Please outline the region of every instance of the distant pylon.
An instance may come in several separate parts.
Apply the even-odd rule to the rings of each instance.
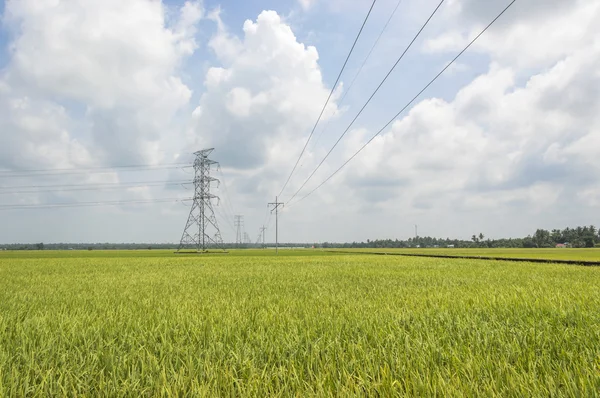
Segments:
[[[243,215],[235,215],[234,218],[234,225],[236,228],[236,245],[240,245],[243,243],[243,239],[244,231],[243,233],[244,227],[244,222]]]
[[[218,162],[208,159],[208,155],[215,149],[211,148],[195,152],[196,158],[194,162],[194,192],[193,203],[182,236],[178,249],[179,251],[186,246],[194,245],[198,252],[206,251],[209,246],[215,247],[223,249],[223,243],[211,200],[220,198],[210,193],[211,183],[215,182],[219,183],[219,180],[210,176],[211,166],[218,165]],[[213,235],[209,234],[213,230]]]
[[[261,237],[262,239],[262,247],[265,248],[265,233],[267,229],[265,226],[262,226],[259,230],[259,234],[256,243],[257,247],[261,242]]]

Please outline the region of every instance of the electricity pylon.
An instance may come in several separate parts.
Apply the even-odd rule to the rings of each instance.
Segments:
[[[243,242],[244,226],[244,222],[243,215],[235,215],[234,218],[234,225],[236,228],[236,245],[241,245]]]
[[[211,183],[220,181],[210,176],[211,166],[218,165],[218,162],[208,159],[208,156],[215,148],[210,148],[194,152],[196,158],[193,165],[195,174],[194,179],[194,192],[193,203],[182,236],[178,249],[178,253],[185,246],[194,245],[198,252],[206,251],[208,246],[217,247],[223,249],[223,242],[214,211],[212,201],[220,198],[210,193]],[[209,235],[212,229],[213,235]]]
[[[262,247],[265,248],[265,233],[267,229],[265,226],[262,226],[259,230],[259,234],[256,243],[257,247],[261,242],[261,237],[262,239]]]

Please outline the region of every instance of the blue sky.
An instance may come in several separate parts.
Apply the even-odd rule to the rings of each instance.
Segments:
[[[331,87],[336,77],[358,30],[370,3],[352,4],[350,13],[319,2],[304,13],[296,1],[284,1],[204,2],[207,10],[220,8],[223,21],[235,35],[241,35],[243,23],[264,10],[275,10],[291,25],[299,41],[307,45],[316,46],[319,53],[319,63],[325,83]],[[356,126],[380,127],[418,92],[456,53],[438,54],[429,54],[422,51],[423,39],[437,32],[436,24],[432,23],[399,65],[358,121]],[[418,10],[408,1],[402,2],[396,14],[346,100],[346,105],[359,108],[376,87],[428,15],[439,1],[422,1]],[[378,2],[342,77],[347,86],[355,75],[392,10],[396,7],[396,0]],[[428,95],[450,100],[459,88],[487,69],[488,57],[476,54],[467,54],[460,60],[468,69],[455,72],[441,79],[428,90]],[[205,70],[200,67],[215,61],[212,52],[201,48],[196,55],[187,61],[190,85],[197,88],[194,93],[196,98],[202,94],[201,80]],[[354,116],[350,112],[329,127],[334,133],[341,133]],[[211,21],[205,21],[202,36],[209,37],[215,26]],[[169,1],[169,5],[177,7],[183,2]]]
[[[191,159],[191,152],[206,146],[215,146],[214,158],[220,161],[229,190],[215,193],[228,196],[235,209],[220,209],[222,225],[227,225],[232,212],[245,215],[251,237],[264,221],[266,205],[280,190],[304,144],[368,8],[370,1],[312,0],[309,8],[303,1],[167,1],[164,8],[149,0],[76,0],[53,3],[37,0],[2,1],[5,22],[0,33],[0,167],[5,173],[27,168],[81,168],[139,163],[158,164]],[[583,0],[519,0],[474,47],[340,173],[311,198],[282,212],[283,241],[346,241],[410,236],[416,223],[426,235],[468,237],[480,231],[490,237],[526,235],[539,227],[558,228],[595,222],[590,217],[600,206],[600,185],[595,178],[571,178],[577,175],[598,175],[599,121],[592,110],[600,97],[595,88],[600,57],[593,21],[600,13],[600,7]],[[311,189],[339,166],[417,93],[509,1],[448,0],[356,123],[306,188]],[[177,241],[188,210],[182,203],[156,205],[4,211],[11,229],[0,229],[0,241]],[[287,201],[336,140],[439,1],[403,0],[397,13],[343,104],[338,103],[397,1],[379,0],[342,78],[343,88],[333,99],[313,141],[282,198]],[[64,192],[0,195],[0,205],[74,203],[96,200],[142,200],[189,195],[189,191],[169,185],[104,192]],[[174,181],[191,177],[182,170],[133,174],[116,169],[110,174],[9,180],[0,178],[0,188],[26,184],[124,182],[164,179]],[[220,8],[221,30],[212,12]],[[234,239],[228,227],[224,239]]]

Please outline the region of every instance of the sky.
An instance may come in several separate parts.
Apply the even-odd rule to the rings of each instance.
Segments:
[[[275,227],[266,205],[279,195],[317,120],[372,1],[364,0],[190,1],[162,0],[0,0],[0,242],[179,242],[190,208],[193,152],[214,147],[211,158],[221,163],[212,192],[222,199],[213,203],[224,241],[235,241],[234,215],[244,215],[244,229],[254,242],[262,225],[267,225],[266,241],[274,241]],[[279,216],[280,242],[333,242],[412,237],[417,224],[420,236],[466,238],[481,233],[490,238],[526,236],[536,230],[600,223],[600,35],[593,22],[600,20],[600,2],[585,0],[518,0],[472,47],[398,117],[393,117],[508,4],[510,0],[446,0],[358,119],[348,128],[349,124],[441,0],[378,0],[306,151],[279,200],[286,203]],[[300,201],[380,131],[379,135],[331,179]],[[348,132],[301,191],[291,199],[344,131]],[[49,204],[104,203],[100,206],[42,207]],[[380,40],[365,63],[365,58],[381,33]],[[120,166],[155,165],[141,170]]]

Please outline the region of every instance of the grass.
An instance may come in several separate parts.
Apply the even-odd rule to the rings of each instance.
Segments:
[[[223,256],[230,257],[250,257],[275,256],[275,249],[235,249],[224,252],[220,250],[211,250],[206,253],[197,253],[192,250],[182,250],[182,253],[175,253],[176,250],[160,249],[147,250],[142,250],[42,250],[44,251],[30,250],[0,251],[0,260],[4,259],[59,258],[136,258],[159,257],[219,257]],[[292,256],[296,257],[301,256],[325,256],[334,254],[311,249],[280,249],[278,255],[283,257]]]
[[[368,249],[279,249],[279,256],[286,257],[335,255],[335,251],[360,253],[365,252],[375,252],[419,254],[430,254],[456,256],[505,257],[512,258],[551,259],[570,260],[600,261],[600,248],[580,249],[488,249],[430,248],[392,249],[388,248],[380,249],[366,248]],[[175,255],[174,250],[149,250],[66,250],[62,251],[58,250],[30,251],[25,250],[9,251],[0,251],[0,259],[59,258],[132,258],[189,256],[196,257],[211,257],[224,255],[217,250],[207,254],[187,253]],[[271,249],[235,249],[227,251],[226,257],[238,257],[273,256],[276,252]]]
[[[383,249],[350,249],[350,251],[399,253],[418,254],[429,254],[455,256],[505,257],[510,258],[543,259],[600,261],[600,248],[570,249],[558,249],[556,248],[542,249],[533,248],[529,249],[517,248],[513,249],[509,248],[495,248],[491,249],[485,248],[424,248],[392,249],[387,248]],[[347,251],[346,249],[333,249]]]
[[[295,255],[291,250],[287,256],[235,255],[140,257],[124,252],[118,257],[108,257],[102,252],[51,258],[14,258],[0,254],[0,396],[331,396],[364,395],[447,396],[598,396],[600,380],[600,269],[562,265],[357,255]]]

